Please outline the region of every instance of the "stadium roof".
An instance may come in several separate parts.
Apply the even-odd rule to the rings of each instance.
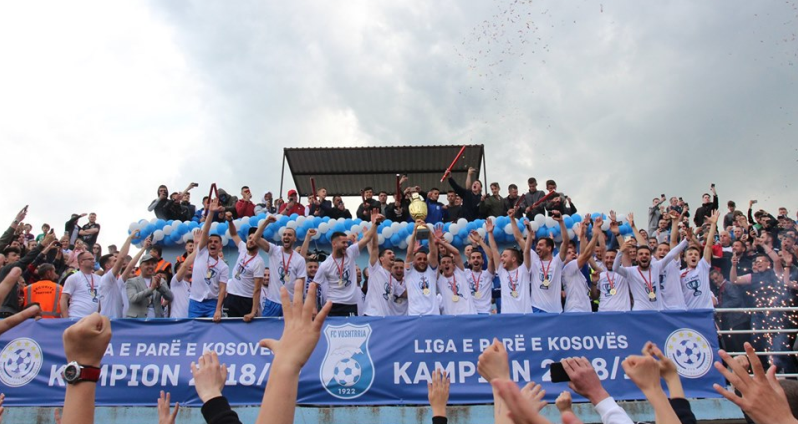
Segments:
[[[311,176],[315,179],[316,188],[325,188],[329,195],[360,196],[362,189],[367,186],[373,187],[375,194],[383,189],[392,195],[396,190],[396,174],[408,174],[408,181],[405,185],[420,186],[426,189],[438,187],[445,191],[450,186],[445,182],[441,183],[440,179],[463,146],[458,145],[428,146],[357,147],[353,148],[284,148],[284,166],[287,161],[296,187],[302,197],[311,195]],[[468,167],[475,167],[479,176],[484,164],[484,145],[467,145],[461,159],[456,164],[452,170],[452,175],[461,185],[465,180]]]

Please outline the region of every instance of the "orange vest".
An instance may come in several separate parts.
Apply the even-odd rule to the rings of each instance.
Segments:
[[[60,318],[61,312],[59,303],[62,291],[62,287],[58,284],[52,281],[46,280],[42,280],[30,285],[25,288],[24,306],[26,307],[33,303],[39,303],[41,310],[41,314],[43,318]]]
[[[154,270],[154,274],[162,270],[168,270],[167,273],[171,275],[171,263],[167,262],[162,258],[163,259],[160,259],[156,266]],[[136,269],[135,275],[139,276],[140,274],[140,269]]]

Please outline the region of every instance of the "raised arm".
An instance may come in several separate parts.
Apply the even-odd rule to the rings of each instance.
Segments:
[[[708,263],[711,263],[712,257],[712,249],[717,226],[717,222],[719,218],[719,212],[717,209],[712,212],[711,216],[706,219],[710,225],[704,249],[703,256],[704,260]]]
[[[225,219],[228,224],[228,231],[232,239],[237,247],[242,241],[240,237],[237,233],[237,230],[233,220],[233,216],[231,212],[225,212]]]
[[[782,274],[783,270],[781,259],[776,251],[765,244],[766,234],[763,232],[762,236],[754,239],[754,243],[760,245],[765,253],[770,259],[773,263],[773,269],[777,275]]]
[[[473,176],[476,172],[475,168],[471,167],[469,167],[467,172],[467,176],[465,182],[465,188],[466,190],[470,190],[473,181],[472,178]]]
[[[373,266],[376,264],[379,258],[379,244],[378,237],[372,237],[368,244],[369,260],[370,265]]]
[[[206,219],[203,225],[201,235],[196,247],[199,251],[206,247],[208,241],[211,225],[213,219]],[[219,205],[219,199],[217,198],[210,201],[208,209],[209,211],[209,218],[224,208]]]
[[[628,256],[628,252],[631,247],[634,246],[635,240],[629,239],[622,244],[619,254],[617,254],[614,262],[612,271],[617,273],[625,278],[628,278],[628,274],[625,267],[621,266],[622,259],[624,256]]]
[[[675,211],[671,211],[668,216],[671,220],[670,248],[672,249],[676,247],[678,243],[678,237],[679,233],[678,232],[679,214]]]
[[[128,255],[131,243],[133,239],[138,237],[141,231],[137,230],[130,234],[122,246],[119,252],[118,257],[113,267],[112,266],[111,272],[114,277],[118,277],[122,269],[123,259]]]
[[[746,285],[751,284],[751,274],[741,275],[743,276],[738,276],[737,271],[737,266],[739,262],[739,258],[734,252],[731,259],[732,265],[730,268],[730,275],[729,280],[734,284],[742,285]]]
[[[255,234],[255,239],[258,247],[268,253],[270,250],[270,243],[266,240],[262,238],[262,235],[265,230],[266,226],[276,221],[275,215],[269,215],[266,219],[259,223],[258,227]],[[306,240],[308,239],[306,236]]]
[[[600,231],[593,231],[593,233],[590,242],[585,245],[580,242],[580,246],[584,246],[581,250],[579,255],[577,258],[577,264],[580,269],[591,259],[595,250],[595,247],[602,232]],[[586,234],[586,228],[581,228],[580,231],[581,235],[580,240],[585,239]]]
[[[148,251],[151,246],[151,237],[147,237],[144,241],[142,247],[139,251],[131,260],[125,268],[120,277],[123,281],[127,280],[140,259],[144,253],[144,252]],[[120,254],[119,259],[123,258]]]
[[[429,248],[428,263],[430,267],[434,268],[438,268],[439,262],[438,254],[439,254],[437,246],[433,239],[430,239],[428,244]]]
[[[377,231],[378,223],[384,219],[384,216],[378,213],[371,213],[371,226],[367,232],[365,233],[363,238],[358,241],[358,248],[362,249],[369,243],[370,243],[372,238],[377,238]]]
[[[412,265],[414,252],[416,241],[416,232],[419,225],[426,225],[423,220],[416,220],[413,226],[413,231],[411,235],[411,238],[408,244],[405,263],[405,266],[408,270]]]
[[[518,227],[517,222],[515,216],[515,209],[513,208],[508,211],[508,215],[510,219],[511,224],[514,238],[519,247],[524,245],[524,239],[523,235]]]
[[[308,230],[302,245],[300,249],[300,255],[307,260],[308,256],[309,244],[312,239],[317,233],[316,229],[312,228]]]
[[[628,222],[632,229],[634,237],[636,241],[639,246],[647,246],[647,239],[643,238],[636,226],[634,220],[634,215],[631,211],[627,216]]]
[[[489,249],[485,250],[488,255],[493,257],[494,266],[498,264],[500,255],[499,256],[498,247],[493,233],[494,229],[494,224],[492,219],[486,219],[486,231],[488,236],[490,247]],[[524,253],[527,254],[526,250]]]
[[[480,236],[478,232],[472,231],[469,236],[471,241],[478,244],[486,254],[488,263],[487,264],[487,269],[491,274],[495,273],[495,265],[494,256],[492,251],[489,246],[485,243],[484,239]],[[469,258],[465,258],[468,260]]]
[[[559,223],[560,231],[561,229],[562,240],[559,253],[560,260],[563,261],[565,260],[567,253],[567,249],[569,245],[570,241],[568,237],[568,231],[565,224],[560,212],[555,210],[551,214],[552,219],[553,219]]]
[[[194,250],[185,260],[183,264],[179,267],[177,272],[175,276],[178,281],[183,281],[190,268],[192,267],[198,251],[198,249],[194,249]]]
[[[675,248],[670,250],[668,254],[662,259],[663,265],[668,263],[678,257],[681,253],[688,245],[687,240],[682,240]]]
[[[459,250],[455,247],[446,241],[442,237],[436,240],[440,242],[440,246],[444,248],[448,252],[452,255],[454,264],[459,270],[464,271],[464,264]]]

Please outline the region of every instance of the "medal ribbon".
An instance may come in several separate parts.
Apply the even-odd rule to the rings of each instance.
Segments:
[[[548,265],[544,271],[544,280],[548,280],[549,278],[549,272],[553,259],[548,262]]]
[[[294,251],[295,250],[291,249],[291,253],[289,256],[287,264],[285,261],[284,250],[281,253],[281,259],[285,273],[285,275],[289,275],[290,273],[289,266],[291,262]]]
[[[87,278],[85,273],[82,273],[84,277],[84,279],[90,286],[90,293],[94,299],[95,298],[96,298],[95,286],[94,285],[93,273],[89,275],[91,275],[91,281],[89,281],[89,278]]]
[[[514,283],[513,280],[508,271],[508,277],[511,291],[517,291],[518,276],[519,270],[516,270],[515,277],[516,277]]]
[[[644,276],[644,275],[640,269],[638,267],[638,271],[641,277],[644,281],[646,285],[649,290],[649,293],[654,293],[653,282],[651,274],[651,270],[650,267],[648,271],[649,275],[649,279],[647,281]]]
[[[452,281],[449,281],[447,277],[447,283],[448,281],[451,291],[452,289],[453,294],[457,295],[458,293],[457,287],[458,289],[456,278],[456,274],[453,274],[452,277]]]
[[[343,255],[342,258],[341,264],[339,267],[338,264],[333,255],[333,260],[339,272],[339,277],[342,282],[343,280],[343,273],[346,255]],[[292,253],[293,255],[293,250]]]
[[[611,271],[607,271],[606,274],[610,287],[611,290],[615,288],[615,283],[612,279],[611,276],[612,272]]]
[[[479,286],[481,278],[482,273],[481,271],[478,277],[474,275],[473,271],[471,271],[472,277],[474,281],[475,285],[475,292],[479,292]]]

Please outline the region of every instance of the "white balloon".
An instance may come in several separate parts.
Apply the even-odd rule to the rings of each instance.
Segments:
[[[177,244],[183,244],[184,242],[185,241],[181,238],[180,238],[176,241],[174,242]]]
[[[351,228],[351,232],[356,233],[360,233],[362,229],[360,225],[353,225]]]
[[[176,228],[181,224],[184,223],[180,220],[175,220],[174,222],[173,220],[172,226]]]
[[[399,226],[401,229],[405,229],[408,225],[408,222],[404,221],[402,222],[401,222]]]
[[[151,224],[155,224],[157,222],[158,218],[156,216],[154,219],[153,217],[150,221]]]
[[[217,228],[219,223],[217,222],[212,222],[211,225],[211,232],[215,232],[216,228]]]
[[[450,232],[455,234],[459,233],[460,229],[460,228],[456,223],[452,223],[449,228],[449,230]]]
[[[132,233],[139,229],[139,225],[138,222],[131,222],[129,226],[129,232]]]
[[[174,231],[175,227],[168,225],[162,229],[164,235],[169,235]]]
[[[546,218],[545,216],[541,214],[537,214],[534,218],[534,222],[538,224],[538,227],[543,226],[546,222]]]
[[[223,248],[225,245],[226,247],[229,242],[229,238],[226,234],[221,237],[222,239],[222,244]]]
[[[575,237],[575,233],[573,229],[570,229],[567,231],[569,240],[574,238]]]
[[[393,222],[390,227],[395,231],[400,227],[400,223],[397,222]]]
[[[463,227],[467,226],[468,222],[465,218],[459,218],[457,222],[459,228],[463,228]]]
[[[485,228],[483,227],[477,229],[477,233],[483,238],[486,236],[487,232]]]
[[[278,232],[275,232],[272,239],[276,242],[280,242],[282,234]],[[284,229],[282,227],[280,230],[284,231]]]
[[[182,236],[182,240],[184,243],[188,241],[193,239],[193,235],[191,232],[187,232]]]
[[[300,226],[306,221],[307,217],[303,216],[299,216],[295,221],[297,226]]]
[[[407,247],[407,242],[403,240],[402,240],[398,246],[399,249],[406,249]]]
[[[444,234],[444,238],[448,243],[452,243],[454,235],[451,233],[448,232]]]
[[[330,226],[330,224],[328,223],[321,223],[318,227],[318,231],[321,233],[325,233],[329,230]]]
[[[381,234],[379,235],[378,236],[378,244],[380,245],[384,244],[385,240],[385,237]]]
[[[385,238],[390,238],[393,234],[393,228],[391,227],[386,227],[382,230],[381,235]]]
[[[512,223],[507,223],[504,228],[504,232],[509,235],[511,235],[513,234]]]
[[[153,241],[157,242],[163,239],[164,235],[164,232],[161,230],[155,230],[153,233]]]
[[[557,233],[553,238],[553,240],[557,243],[563,242],[562,241],[562,234]]]
[[[537,231],[539,228],[539,224],[535,221],[531,221],[530,223],[530,227],[532,230],[533,231]]]
[[[522,233],[523,237],[525,238],[529,236],[529,230],[528,228],[524,228],[523,232]]]
[[[562,218],[565,219],[567,217],[571,217],[569,216],[571,215],[566,214],[562,215]]]
[[[610,225],[610,224],[609,220],[605,220],[607,221],[603,221],[601,228],[603,231],[607,231],[609,229]]]
[[[297,225],[297,222],[295,221],[289,221],[286,225],[287,228],[296,229]]]
[[[413,235],[408,235],[405,240],[405,243],[408,244],[410,243],[412,236]]]
[[[581,227],[581,223],[574,223],[571,229],[574,233],[578,233],[579,232]]]
[[[546,217],[545,219],[545,223],[548,228],[552,228],[559,225],[558,224],[552,217]]]
[[[315,235],[313,237],[312,235],[312,240],[318,240],[321,236],[322,235],[321,232],[317,231]]]

